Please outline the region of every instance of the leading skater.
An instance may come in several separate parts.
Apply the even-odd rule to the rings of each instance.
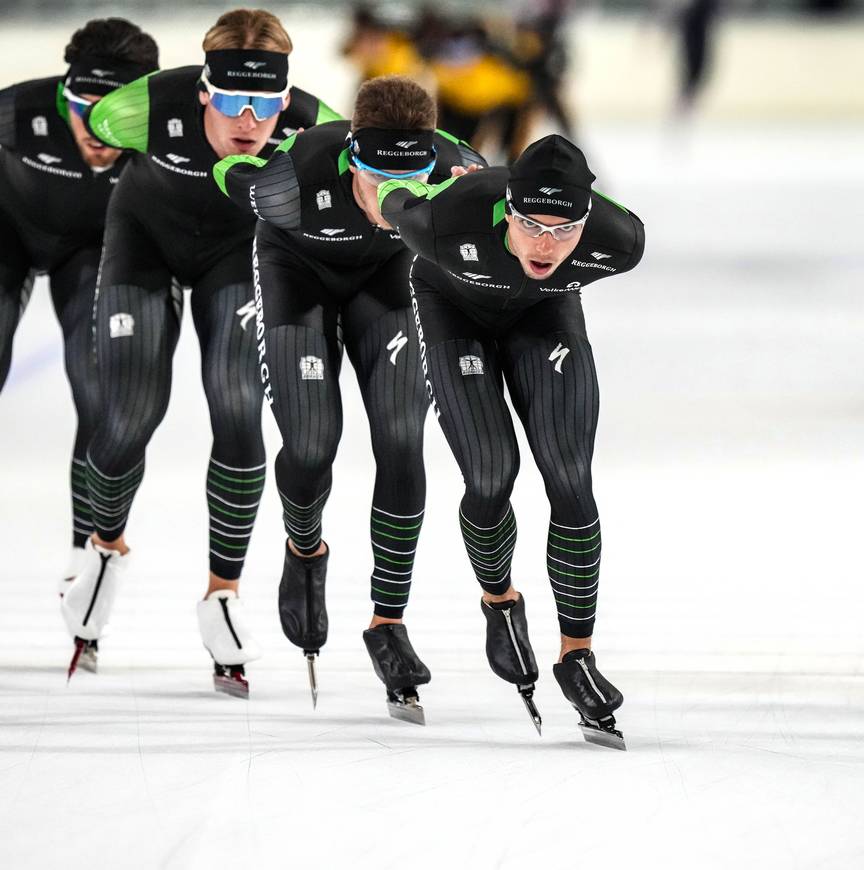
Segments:
[[[10,368],[13,338],[30,293],[35,273],[48,273],[53,305],[62,329],[66,370],[77,416],[77,428],[71,461],[72,549],[70,563],[61,580],[61,595],[83,564],[85,543],[93,532],[90,502],[85,473],[86,448],[94,430],[98,408],[98,385],[92,347],[91,317],[107,206],[112,191],[129,159],[120,150],[108,147],[88,133],[81,118],[85,110],[107,94],[158,67],[158,49],[153,39],[132,22],[117,18],[91,20],[73,34],[63,57],[70,66],[64,75],[19,83],[0,91],[0,390]]]
[[[423,428],[427,406],[407,283],[411,254],[378,210],[377,184],[392,177],[444,180],[454,167],[475,167],[484,161],[470,147],[435,129],[436,109],[430,94],[408,78],[393,76],[367,80],[357,95],[352,122],[327,123],[285,142],[268,164],[242,156],[228,157],[214,168],[218,184],[238,205],[253,205],[259,217],[254,258],[261,381],[284,440],[275,465],[287,536],[279,602],[283,628],[288,638],[306,653],[314,701],[318,692],[314,661],[328,634],[324,587],[329,550],[322,538],[322,514],[330,491],[331,471],[343,425],[340,393],[341,335],[358,379],[369,422],[377,470],[369,525],[374,561],[371,583],[373,617],[364,639],[378,675],[384,681],[393,716],[423,722],[416,686],[429,681],[429,673],[412,648],[402,618],[408,601],[414,558],[424,514]]]
[[[213,159],[231,154],[269,154],[288,133],[337,116],[315,97],[287,84],[291,40],[277,18],[266,10],[240,10],[224,13],[204,37],[205,64],[164,71],[138,80],[110,94],[84,116],[91,132],[109,146],[137,151],[122,177],[109,208],[97,302],[95,328],[101,392],[99,423],[87,452],[87,473],[95,532],[87,546],[88,561],[63,598],[63,612],[78,654],[100,637],[129,557],[124,531],[132,501],[143,476],[145,448],[168,408],[172,357],[179,333],[183,286],[191,286],[192,315],[201,347],[203,384],[210,411],[213,439],[206,488],[210,517],[210,572],[205,598],[197,607],[203,642],[215,661],[215,688],[243,696],[248,692],[243,666],[260,654],[246,626],[236,593],[265,478],[252,291],[251,252],[255,219],[219,195],[210,178]]]
[[[601,545],[599,518],[592,491],[591,465],[598,410],[597,378],[581,306],[580,287],[636,267],[644,250],[644,226],[637,216],[591,188],[594,178],[580,149],[557,134],[532,143],[511,167],[481,170],[434,186],[409,180],[388,180],[378,188],[382,216],[400,231],[403,241],[419,255],[412,268],[412,297],[423,362],[442,427],[467,484],[459,512],[463,540],[483,593],[481,608],[487,623],[486,652],[494,673],[517,686],[539,731],[541,721],[531,698],[538,671],[528,636],[524,597],[516,590],[510,574],[517,527],[510,496],[519,465],[517,442],[501,384],[505,380],[544,481],[551,508],[546,562],[560,621],[561,650],[553,671],[567,699],[578,709],[586,739],[625,748],[612,713],[623,703],[621,693],[599,673],[591,646],[596,609]]]

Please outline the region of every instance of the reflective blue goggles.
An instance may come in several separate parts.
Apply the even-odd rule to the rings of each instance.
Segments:
[[[71,111],[79,117],[83,117],[86,111],[93,103],[73,93],[68,87],[64,87],[63,94]]]
[[[245,109],[249,109],[257,121],[264,121],[278,114],[283,110],[286,93],[260,95],[221,90],[210,84],[206,77],[202,76],[202,81],[210,97],[210,101],[214,108],[222,114],[234,118],[240,117]]]
[[[388,172],[370,166],[362,161],[355,155],[351,154],[351,159],[356,168],[360,170],[369,181],[377,185],[393,179],[415,179],[421,176],[427,177],[433,171],[437,159],[433,149],[433,159],[428,165],[420,169],[408,172]]]

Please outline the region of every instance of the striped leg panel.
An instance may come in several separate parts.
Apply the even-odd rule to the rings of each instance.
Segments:
[[[512,507],[508,501],[507,510],[503,518],[492,527],[482,527],[471,523],[460,509],[460,521],[463,538],[468,555],[478,581],[484,590],[492,594],[504,594],[511,584],[511,563],[517,535],[517,526]]]
[[[113,541],[120,537],[124,531],[133,499],[143,477],[145,465],[143,458],[130,471],[117,476],[109,476],[99,471],[88,454],[86,472],[86,482],[92,509],[92,520],[95,531],[104,541]]]
[[[303,506],[291,501],[280,489],[279,493],[283,508],[283,518],[286,531],[298,552],[302,555],[309,556],[313,555],[320,546],[322,538],[322,512],[330,491],[329,488],[309,505]]]
[[[242,570],[266,477],[266,464],[246,468],[230,466],[210,457],[207,480],[207,496],[210,519],[210,570],[218,577],[228,580],[238,579]]]
[[[423,521],[424,511],[408,516],[403,516],[383,511],[373,505],[371,513],[371,537],[374,559],[374,566],[371,582],[371,597],[376,615],[387,618],[400,619],[408,603],[416,549]]]
[[[576,527],[550,522],[547,549],[547,567],[557,609],[562,634],[571,637],[590,637],[593,633],[597,601],[601,553],[601,538],[599,518],[589,524]]]

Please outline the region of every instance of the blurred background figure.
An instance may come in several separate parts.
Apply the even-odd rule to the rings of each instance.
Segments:
[[[354,8],[350,33],[342,45],[342,54],[358,69],[362,81],[379,75],[400,74],[410,76],[437,94],[440,126],[498,160],[512,162],[531,140],[533,131],[545,112],[559,131],[572,137],[575,128],[561,91],[568,56],[561,30],[571,5],[571,0],[520,0],[511,17],[487,20],[472,13],[454,14],[429,5],[419,8],[410,20],[389,19],[365,4]]]
[[[567,100],[562,92],[571,57],[564,28],[573,10],[573,0],[518,0],[514,13],[514,32],[513,37],[515,53],[530,75],[533,88],[532,100],[525,111],[531,113],[532,120],[536,120],[538,114],[545,112],[553,122],[559,132],[572,140],[575,135],[575,123]]]
[[[676,21],[681,55],[678,102],[678,111],[683,114],[690,112],[710,73],[713,54],[715,26],[720,6],[720,0],[686,0],[685,5],[677,12]]]
[[[482,19],[471,16],[457,18],[444,16],[428,5],[420,13],[414,32],[417,45],[433,74],[438,96],[440,125],[460,138],[470,141],[477,149],[495,159],[499,153],[510,163],[527,145],[526,110],[532,98],[532,85],[528,72],[505,43],[494,39]]]
[[[417,49],[411,32],[397,23],[387,21],[373,8],[365,4],[358,4],[351,13],[351,29],[341,46],[341,54],[358,69],[361,82],[373,78],[386,75],[405,75],[418,80],[431,78]]]

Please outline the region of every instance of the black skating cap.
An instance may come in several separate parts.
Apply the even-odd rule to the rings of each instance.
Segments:
[[[581,150],[561,135],[549,135],[531,144],[511,166],[509,186],[509,198],[516,210],[523,214],[546,214],[578,221],[588,210],[591,194],[591,185],[595,177],[588,167],[585,157]]]

